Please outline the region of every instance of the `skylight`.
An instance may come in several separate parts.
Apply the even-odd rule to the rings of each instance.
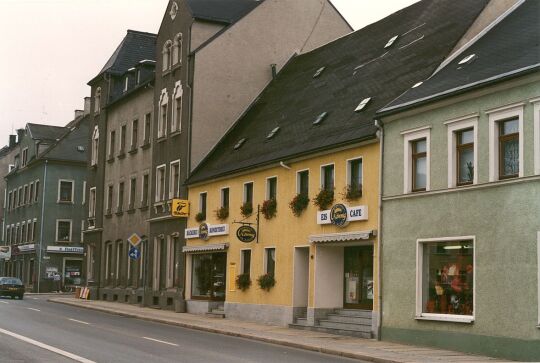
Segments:
[[[460,60],[458,64],[460,65],[467,64],[471,62],[476,58],[476,53],[475,55],[474,53],[467,56],[461,60]]]
[[[417,83],[412,86],[411,88],[416,88],[423,84],[423,82],[421,81]]]
[[[235,150],[239,149],[245,142],[246,140],[246,138],[243,138],[241,139],[235,144],[234,149]]]
[[[313,123],[313,125],[318,125],[327,117],[328,113],[329,112],[324,112],[320,114]]]
[[[327,67],[322,67],[318,69],[313,76],[313,78],[316,78],[320,76],[325,69]]]
[[[355,110],[355,112],[358,112],[364,109],[369,102],[370,102],[371,98],[372,97],[368,97],[368,98],[363,99],[360,103]]]
[[[280,129],[279,125],[278,127],[276,127],[267,135],[266,139],[270,139],[275,136],[275,135]]]
[[[398,35],[393,36],[395,37],[390,38],[384,47],[385,49],[389,47],[395,42],[398,37]]]

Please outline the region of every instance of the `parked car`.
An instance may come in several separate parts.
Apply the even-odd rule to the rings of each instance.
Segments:
[[[8,296],[12,298],[18,297],[21,301],[24,296],[25,289],[24,285],[20,279],[13,277],[0,277],[0,296]]]

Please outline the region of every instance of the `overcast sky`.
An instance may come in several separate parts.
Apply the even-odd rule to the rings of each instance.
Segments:
[[[0,27],[1,41],[0,70],[4,78],[0,81],[0,147],[8,143],[8,134],[30,122],[63,125],[72,120],[74,110],[83,108],[83,98],[91,92],[86,83],[97,74],[125,35],[127,28],[157,33],[168,0],[0,0]],[[417,1],[413,0],[331,0],[334,4],[356,30]]]

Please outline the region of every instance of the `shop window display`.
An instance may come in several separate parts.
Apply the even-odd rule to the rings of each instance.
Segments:
[[[474,268],[474,246],[472,241],[457,241],[455,242],[437,242],[423,243],[422,280],[422,312],[425,313],[473,316]]]
[[[192,297],[194,298],[221,301],[225,299],[226,257],[226,253],[215,253],[211,254],[201,254],[193,255],[192,264]]]

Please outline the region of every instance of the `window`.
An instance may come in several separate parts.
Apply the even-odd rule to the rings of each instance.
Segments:
[[[155,201],[158,202],[165,200],[165,186],[166,178],[165,180],[166,174],[166,165],[162,165],[156,168],[156,192]]]
[[[417,257],[418,268],[417,277],[418,281],[417,296],[417,318],[452,321],[470,322],[474,320],[474,237],[454,238],[418,240]]]
[[[540,98],[532,100],[531,101],[534,105],[533,115],[534,125],[534,146],[535,174],[540,175]]]
[[[321,167],[321,189],[328,191],[333,191],[334,189],[334,166],[335,165],[331,164],[330,165],[326,165]]]
[[[123,92],[127,92],[127,91],[129,87],[129,76],[126,75],[125,79],[124,80],[124,87]]]
[[[7,209],[10,210],[12,209],[12,192],[10,191],[8,192],[7,203]]]
[[[150,175],[147,174],[143,175],[141,200],[143,208],[144,207],[148,206],[149,184],[149,176]]]
[[[28,185],[24,185],[23,190],[23,205],[26,205],[28,201]]]
[[[135,150],[137,148],[138,142],[138,120],[136,119],[132,121],[132,125],[131,144],[131,150]]]
[[[474,180],[474,129],[467,129],[456,132],[456,159],[457,176],[456,185],[463,185],[472,184]]]
[[[83,181],[82,195],[82,199],[81,204],[84,205],[85,205],[86,201],[86,196],[87,182],[85,181]]]
[[[94,217],[95,219],[96,207],[96,187],[92,187],[94,188],[90,188],[89,203],[89,218],[93,219]]]
[[[151,131],[151,113],[146,113],[144,119],[144,144],[146,145],[150,143]]]
[[[172,53],[171,55],[172,42],[169,40],[164,43],[164,44],[162,52],[162,71],[164,72],[171,69],[171,61]]]
[[[27,242],[27,227],[26,222],[23,221],[21,225],[21,242]]]
[[[91,159],[91,166],[97,165],[98,161],[99,147],[99,129],[97,125],[96,125],[93,132],[92,138]]]
[[[133,210],[135,205],[136,189],[137,179],[136,177],[132,177],[130,181],[130,185],[129,204],[128,209],[131,210]]]
[[[120,153],[121,155],[124,154],[125,150],[127,133],[127,127],[126,125],[122,125],[121,128],[120,148]]]
[[[271,199],[276,200],[277,194],[277,177],[272,177],[267,179],[267,199],[269,200]]]
[[[183,63],[182,62],[182,33],[180,33],[176,35],[174,39],[172,51],[173,51],[172,58],[172,64],[174,65]]]
[[[191,256],[192,260],[192,270],[191,293],[192,297],[196,297],[219,301],[223,301],[225,297],[226,256],[226,253],[210,253],[208,254],[194,254]]]
[[[523,103],[521,103],[502,107],[497,109],[487,110],[489,121],[489,180],[494,181],[523,176],[524,149],[523,140]]]
[[[253,205],[253,182],[249,182],[244,184],[244,197],[243,202],[248,204]]]
[[[275,265],[276,259],[275,252],[275,248],[265,248],[265,259],[264,264],[265,270],[265,274],[274,275],[275,275]]]
[[[10,231],[11,233],[10,228],[10,226],[6,226],[5,235],[5,239],[7,243],[7,245],[10,245],[11,244]]]
[[[118,193],[117,208],[117,212],[119,213],[123,212],[124,198],[124,190],[125,184],[124,182],[120,182],[119,184]]]
[[[111,279],[114,275],[114,273],[112,269],[112,255],[113,249],[112,242],[109,241],[106,245],[105,262],[105,276],[106,284],[110,285],[111,281]]]
[[[19,187],[17,193],[17,205],[19,208],[22,204],[23,192],[22,187]]]
[[[38,202],[39,192],[40,181],[38,179],[35,183],[35,202]]]
[[[355,196],[359,197],[362,195],[363,173],[363,161],[361,157],[356,159],[348,160],[347,163],[347,193],[351,196]]]
[[[74,181],[61,180],[59,181],[58,202],[63,203],[73,203],[74,199],[73,195],[74,193]]]
[[[32,181],[29,186],[29,196],[28,200],[29,204],[33,203],[34,201],[34,184]]]
[[[178,81],[175,86],[173,93],[173,102],[171,132],[181,132],[182,105],[182,99],[183,91],[181,81]]]
[[[87,277],[88,281],[93,281],[94,277],[94,273],[95,253],[95,247],[92,245],[88,245],[87,250]]]
[[[56,241],[59,242],[69,242],[71,241],[72,231],[72,221],[70,220],[57,220],[56,229]]]
[[[107,203],[106,214],[108,215],[112,214],[113,195],[114,189],[113,185],[109,185],[108,187],[107,196]]]
[[[94,99],[94,113],[99,113],[100,111],[101,92],[101,88],[98,87],[95,92]]]
[[[109,159],[110,159],[114,158],[115,150],[115,131],[111,131],[110,133],[109,146]]]
[[[117,285],[122,283],[118,281],[121,277],[123,268],[122,263],[124,255],[123,250],[123,245],[122,241],[117,241],[116,266],[116,281]]]
[[[401,132],[404,137],[404,193],[408,193],[420,191],[430,191],[430,133],[431,125],[417,129]]]
[[[221,207],[224,208],[228,209],[229,207],[229,199],[230,189],[228,188],[222,188],[221,191]]]
[[[169,197],[170,199],[179,197],[180,195],[180,161],[178,160],[173,162],[172,162],[170,166],[170,176],[169,193]]]
[[[205,219],[207,214],[206,215],[207,205],[207,193],[205,192],[199,194],[199,213],[200,213],[205,217],[202,219]]]
[[[412,174],[412,192],[421,191],[425,191],[427,182],[426,172],[427,148],[427,140],[423,138],[411,142],[411,148],[412,152],[411,156]]]
[[[252,250],[249,249],[245,250],[241,250],[241,274],[243,274],[250,275],[251,261],[251,251]]]
[[[478,114],[467,116],[445,122],[448,127],[448,188],[477,183],[477,162],[476,158],[477,152],[477,134]]]
[[[166,274],[166,288],[171,288],[173,287],[174,279],[174,265],[175,249],[175,245],[172,237],[168,235],[167,240],[167,249],[166,254],[167,252],[166,269],[167,273]]]
[[[166,89],[163,89],[160,97],[159,108],[158,129],[158,133],[157,137],[160,138],[166,137],[167,129],[167,122],[168,100],[168,94]]]
[[[24,148],[22,151],[22,167],[25,167],[27,165],[28,159],[28,148]]]

